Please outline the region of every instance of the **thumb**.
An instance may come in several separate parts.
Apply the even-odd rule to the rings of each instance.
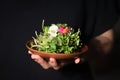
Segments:
[[[75,62],[74,60],[75,64],[76,64],[80,63],[81,59],[79,58],[75,58]]]

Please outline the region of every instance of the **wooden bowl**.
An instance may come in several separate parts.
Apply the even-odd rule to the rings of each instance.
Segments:
[[[84,54],[88,49],[88,47],[89,46],[85,45],[81,48],[79,52],[69,53],[71,54],[57,53],[50,53],[36,50],[32,48],[30,48],[29,43],[34,40],[30,40],[28,41],[27,41],[26,45],[27,49],[33,53],[34,54],[36,54],[40,56],[46,60],[49,60],[50,57],[55,58],[57,61],[62,62],[73,62],[75,58],[80,56]]]

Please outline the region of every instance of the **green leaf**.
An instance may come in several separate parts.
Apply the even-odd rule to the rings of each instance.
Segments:
[[[44,26],[43,28],[43,32],[46,33],[48,33],[49,27],[48,26]]]

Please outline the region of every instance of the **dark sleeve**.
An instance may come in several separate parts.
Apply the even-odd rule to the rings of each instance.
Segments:
[[[101,34],[111,28],[113,28],[118,20],[119,16],[119,14],[116,9],[117,9],[116,6],[117,8],[115,1],[116,0],[104,0],[104,2],[101,1],[103,0],[99,0],[98,3],[98,8],[97,6],[98,9],[97,10],[96,23],[94,30],[93,36],[97,36]]]
[[[86,20],[84,30],[84,36],[86,37],[86,41],[88,41],[92,38],[96,36],[98,36],[103,33],[109,29],[113,28],[116,23],[117,22],[119,17],[119,13],[117,9],[118,6],[116,4],[116,0],[94,0],[94,2],[89,2],[91,1],[87,0],[86,5],[86,13],[87,11],[86,16]]]

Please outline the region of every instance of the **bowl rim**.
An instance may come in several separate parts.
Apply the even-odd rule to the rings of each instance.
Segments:
[[[50,53],[50,52],[39,51],[32,48],[31,48],[28,46],[29,43],[34,40],[32,39],[27,41],[26,44],[25,44],[28,50],[30,50],[33,54],[37,54],[40,55],[41,57],[44,57],[47,58],[50,57],[50,56],[54,58],[57,58],[57,59],[64,59],[64,57],[66,58],[73,58],[73,57],[76,57],[83,54],[88,50],[88,46],[87,45],[83,45],[82,48],[80,49],[80,51],[77,52],[74,52],[69,54],[64,54],[64,53]],[[59,57],[56,57],[56,56],[59,56]],[[65,56],[63,57],[63,56]]]

